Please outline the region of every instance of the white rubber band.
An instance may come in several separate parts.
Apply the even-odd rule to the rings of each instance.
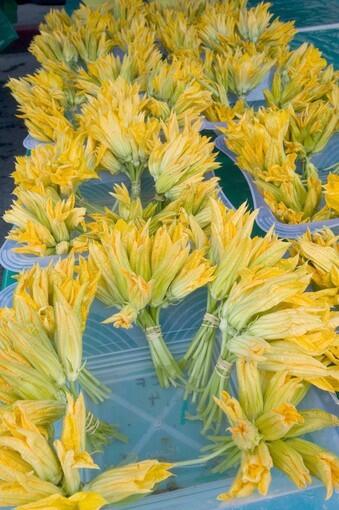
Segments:
[[[216,369],[217,374],[221,377],[227,377],[229,374],[232,367],[232,363],[222,359],[217,360]]]
[[[147,339],[152,342],[160,339],[162,336],[161,328],[158,326],[154,326],[152,327],[148,327],[145,332],[146,334]]]
[[[210,327],[217,328],[219,327],[220,321],[218,317],[210,313],[206,312],[203,318],[203,320],[202,325]]]

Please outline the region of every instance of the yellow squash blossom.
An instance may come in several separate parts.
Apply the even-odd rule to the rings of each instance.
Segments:
[[[255,7],[248,9],[244,8],[240,10],[237,23],[237,27],[242,39],[256,45],[256,47],[273,56],[280,52],[290,41],[295,33],[294,22],[283,23],[276,19],[271,22],[272,15],[269,11],[270,3],[261,3]]]
[[[13,176],[15,184],[22,189],[39,192],[41,188],[53,187],[63,195],[67,195],[75,191],[80,184],[91,179],[97,179],[98,176],[94,169],[95,165],[95,161],[91,163],[90,147],[86,146],[82,135],[71,129],[67,129],[62,132],[57,133],[56,144],[51,144],[41,145],[31,150],[30,156],[19,156],[16,161],[16,167]]]
[[[53,33],[49,32],[42,33],[35,37],[30,46],[29,50],[40,63],[47,68],[49,64],[53,64],[58,63],[63,64],[73,70],[78,62],[79,56],[77,51],[74,45],[71,41],[71,35],[74,29],[70,26],[62,30],[54,31]]]
[[[203,46],[216,51],[223,45],[233,45],[237,43],[236,22],[236,17],[233,9],[229,2],[221,4],[217,3],[211,3],[206,6],[204,11],[199,20],[198,29]]]
[[[100,18],[94,11],[94,16],[89,16],[85,24],[81,22],[81,18],[75,16],[73,19],[75,23],[60,26],[56,29],[52,29],[42,30],[40,35],[36,36],[30,46],[30,50],[40,63],[47,68],[56,63],[65,65],[71,70],[75,70],[78,64],[81,66],[83,62],[90,62],[95,60],[101,56],[109,53],[113,46],[114,42],[108,33],[108,28],[115,23],[109,18],[111,17],[103,14]],[[101,25],[98,25],[98,20]]]
[[[247,110],[238,122],[235,121],[229,124],[225,132],[227,137],[226,142],[228,146],[237,156],[237,161],[240,167],[267,182],[275,181],[275,179],[279,182],[290,180],[294,173],[296,155],[292,154],[287,155],[284,149],[284,139],[289,127],[289,115],[286,110],[276,111],[262,109],[255,113],[251,110]]]
[[[62,477],[60,466],[55,454],[47,440],[37,427],[28,419],[23,409],[17,408],[3,417],[3,419],[8,431],[0,436],[0,445],[20,454],[23,460],[27,462],[38,477],[48,482],[58,484]]]
[[[91,2],[91,0],[87,0],[80,8],[74,11],[72,17],[75,21],[77,25],[85,25],[89,22],[100,27],[104,16],[105,25],[109,24],[106,18],[107,14],[116,21],[123,22],[129,22],[138,12],[142,8],[142,4],[141,0],[119,0],[99,5],[95,2]]]
[[[161,384],[166,386],[180,376],[181,372],[173,357],[166,346],[162,337],[159,321],[160,308],[176,302],[213,279],[214,269],[204,256],[204,251],[200,249],[192,250],[189,237],[182,223],[172,224],[160,226],[152,236],[149,231],[149,225],[145,224],[142,229],[121,219],[99,237],[100,242],[90,242],[90,263],[95,271],[99,270],[101,274],[98,284],[98,298],[109,306],[118,306],[121,310],[105,321],[113,323],[117,327],[130,328],[135,321],[144,329],[149,342],[152,358]],[[161,346],[162,354],[158,351]]]
[[[156,33],[154,27],[149,24],[141,7],[137,10],[140,11],[127,20],[123,21],[118,29],[113,35],[116,46],[125,53],[129,53],[131,52],[137,56],[140,65],[140,69],[144,72],[148,69],[147,62],[155,64],[161,60],[161,53],[156,38]],[[127,7],[128,13],[132,13],[131,7]]]
[[[206,8],[207,0],[197,0],[199,1],[191,0],[155,0],[149,3],[148,9],[148,13],[150,20],[155,21],[154,16],[156,13],[163,14],[169,11],[176,13],[183,13],[187,19],[190,24],[194,23],[199,17],[203,9]],[[239,2],[236,0],[229,3],[233,3],[237,4]]]
[[[79,312],[81,316],[81,326],[83,331],[85,328],[88,314],[96,292],[97,278],[90,278],[90,271],[88,263],[85,259],[79,259],[78,264],[73,256],[69,257],[59,261],[54,265],[50,265],[43,269],[37,265],[21,273],[18,277],[18,282],[14,296],[14,307],[18,309],[20,299],[26,301],[29,306],[38,311],[48,334],[53,334],[56,326],[53,311],[53,291],[56,286],[59,289],[72,308],[79,308]]]
[[[6,412],[18,408],[23,410],[28,419],[38,427],[45,427],[56,421],[63,416],[65,409],[65,403],[51,400],[17,400],[10,406],[2,406],[0,410],[0,433],[6,429],[6,426],[2,418],[6,416]]]
[[[8,239],[17,241],[21,246],[14,249],[18,252],[32,254],[37,256],[56,255],[63,255],[75,250],[83,251],[86,247],[81,244],[76,248],[73,237],[82,228],[86,210],[82,208],[75,207],[75,196],[71,194],[67,200],[62,200],[54,189],[48,188],[39,192],[27,191],[20,189],[16,190],[17,199],[13,203],[11,208],[4,214],[4,220],[15,225],[8,235]]]
[[[283,53],[287,46],[293,38],[296,33],[295,22],[293,21],[286,22],[282,22],[278,19],[274,19],[259,37],[255,45],[258,49],[258,50],[266,52],[270,57],[276,59]]]
[[[107,396],[107,388],[97,381],[83,365],[82,351],[83,335],[91,305],[95,295],[99,275],[97,271],[95,278],[91,277],[88,262],[81,258],[76,265],[74,257],[70,257],[60,261],[54,266],[50,265],[46,269],[35,266],[31,269],[24,272],[20,275],[14,298],[14,308],[23,320],[31,321],[36,313],[58,355],[68,381],[73,382],[77,379],[94,401],[100,401]]]
[[[97,146],[98,154],[98,162],[112,173],[120,171],[126,173],[132,184],[132,196],[138,196],[140,192],[140,178],[146,167],[151,150],[159,131],[159,122],[153,118],[146,118],[145,108],[148,100],[140,96],[138,85],[131,85],[121,78],[112,83],[105,83],[102,87],[96,98],[84,106],[81,118],[81,123],[89,138]]]
[[[268,58],[265,53],[248,53],[237,50],[230,56],[225,55],[226,64],[228,68],[228,81],[229,89],[235,94],[240,97],[244,97],[249,92],[260,84],[275,62]]]
[[[83,62],[92,62],[104,55],[107,55],[113,47],[114,43],[107,33],[99,28],[93,28],[87,25],[80,27],[75,27],[71,33],[69,38],[71,43],[78,55],[78,59]]]
[[[244,453],[241,459],[241,466],[231,487],[227,493],[223,493],[218,496],[219,501],[227,501],[236,497],[245,497],[250,495],[257,489],[261,495],[267,495],[271,481],[271,470],[273,467],[273,462],[267,446],[264,442],[261,442],[253,451]]]
[[[246,40],[256,42],[262,34],[268,25],[272,16],[272,15],[269,11],[270,4],[266,3],[267,4],[262,3],[251,9],[244,9],[240,10],[239,16],[239,20],[237,26],[241,36]]]
[[[275,372],[285,370],[327,391],[334,391],[339,376],[334,366],[328,366],[319,356],[326,355],[335,343],[335,321],[331,324],[330,301],[319,301],[316,294],[305,293],[310,280],[307,268],[287,268],[282,264],[277,263],[271,267],[250,268],[243,271],[239,279],[221,304],[219,313],[221,330],[223,337],[219,358],[211,376],[200,397],[198,411],[207,429],[215,422],[220,423],[220,414],[210,398],[212,394],[218,396],[228,383],[233,361],[242,356],[259,361],[261,369]],[[321,351],[315,349],[313,342],[324,334],[327,338]]]
[[[180,124],[183,124],[186,116],[193,117],[197,117],[209,107],[211,103],[210,95],[208,91],[204,90],[197,80],[192,79],[192,76],[187,76],[186,59],[178,59],[171,63],[161,62],[149,75],[147,80],[146,91],[150,98],[148,108],[154,116],[159,117],[165,120],[170,116],[171,111],[174,111]]]
[[[222,301],[226,299],[232,287],[246,268],[267,267],[274,266],[281,258],[288,248],[289,244],[283,241],[278,240],[271,230],[264,238],[251,237],[255,219],[257,212],[250,213],[244,204],[237,210],[228,210],[221,202],[210,198],[210,210],[209,257],[216,267],[214,280],[208,286],[208,299],[205,313],[201,326],[192,341],[190,346],[182,360],[182,364],[188,369],[189,375],[185,394],[193,393],[193,400],[199,398],[199,389],[201,398],[205,398],[204,390],[208,385],[212,369],[212,361],[217,331],[220,325],[219,314]],[[227,376],[227,362],[222,369]],[[211,401],[208,396],[206,404],[210,405]]]
[[[0,379],[1,383],[0,396],[0,400],[5,404],[11,404],[21,399],[38,400],[59,400],[60,394],[60,390],[53,380],[52,380],[35,368],[22,356],[10,349],[0,350],[0,368],[1,372]],[[22,381],[20,385],[16,384],[18,380]]]
[[[168,463],[160,462],[156,460],[147,460],[136,463],[110,469],[104,472],[83,487],[85,491],[92,491],[101,495],[109,503],[116,503],[132,496],[144,495],[151,493],[156,484],[166,479],[172,475],[169,470],[173,465]]]
[[[258,113],[248,109],[238,121],[234,120],[230,122],[225,130],[227,146],[237,155],[237,162],[240,167],[252,175],[256,184],[267,202],[279,220],[288,223],[297,223],[308,220],[317,213],[321,197],[321,184],[316,167],[307,159],[305,166],[305,174],[303,180],[296,170],[296,163],[297,153],[292,151],[288,152],[285,144],[289,126],[289,114],[287,110],[259,109]]]
[[[58,387],[62,387],[65,383],[65,375],[64,370],[53,345],[45,331],[39,319],[38,314],[31,313],[31,317],[32,323],[30,324],[21,319],[8,321],[6,329],[8,345],[8,349],[11,349],[23,358],[43,376]]]
[[[48,32],[59,29],[63,30],[72,25],[72,21],[71,17],[67,14],[65,10],[52,10],[46,14],[43,21],[40,25],[40,30]]]
[[[322,56],[320,50],[311,45],[304,43],[295,50],[289,52],[283,51],[278,63],[278,67],[274,75],[271,90],[267,89],[264,93],[267,101],[270,106],[274,105],[283,108],[291,104],[296,111],[302,111],[309,103],[322,98],[331,93],[335,86],[335,74],[332,66],[328,66],[326,61]]]
[[[187,187],[202,181],[207,173],[211,172],[219,166],[215,160],[215,156],[213,152],[213,146],[207,137],[201,136],[199,132],[200,126],[200,121],[194,121],[190,118],[186,118],[183,129],[180,128],[176,115],[172,114],[167,123],[162,124],[164,136],[155,141],[151,150],[148,165],[149,170],[155,182],[155,188],[157,193],[171,199],[176,199],[183,190]]]
[[[329,451],[309,441],[301,439],[294,439],[286,442],[300,454],[306,466],[312,474],[322,481],[326,488],[326,499],[329,499],[333,494],[333,492],[339,488],[339,458]]]
[[[188,55],[199,56],[199,50],[201,42],[199,36],[197,26],[190,24],[184,13],[174,11],[167,9],[163,13],[155,12],[155,19],[160,40],[165,50],[169,53],[177,56],[182,55]]]
[[[200,80],[204,86],[211,94],[213,101],[211,105],[205,112],[206,118],[211,121],[228,122],[235,117],[244,113],[246,102],[241,98],[233,105],[229,96],[230,88],[229,79],[230,81],[229,64],[230,56],[226,53],[215,53],[209,50],[205,50],[204,75]]]
[[[338,294],[339,282],[339,250],[338,243],[339,237],[334,234],[330,229],[325,228],[320,231],[314,233],[308,232],[303,236],[294,242],[292,246],[292,253],[298,253],[302,262],[307,262],[313,283],[318,287],[322,289],[327,289],[331,288],[336,289]],[[335,300],[335,294],[333,298]]]
[[[57,486],[49,482],[42,480],[33,474],[30,466],[29,465],[30,472],[26,473],[18,473],[18,465],[16,462],[13,481],[0,481],[0,502],[1,506],[12,506],[29,504],[33,501],[37,501],[41,499],[60,494],[62,494],[62,490]],[[6,460],[5,454],[2,459]]]
[[[70,129],[72,125],[73,114],[79,103],[79,100],[72,84],[72,78],[66,75],[62,69],[54,69],[46,70],[42,69],[35,74],[18,79],[10,79],[7,85],[10,89],[19,106],[20,116],[22,117],[31,136],[43,142],[50,142],[55,140],[58,132],[65,130]]]
[[[93,469],[98,469],[98,467],[93,461],[91,457],[86,450],[86,411],[83,396],[81,395],[75,400],[68,394],[68,403],[66,413],[63,422],[63,427],[60,440],[54,441],[54,446],[63,471],[63,487],[67,494],[71,495],[77,492],[80,488],[80,468]]]
[[[323,481],[330,496],[337,483],[338,460],[335,456],[312,443],[298,438],[301,434],[339,425],[338,418],[321,410],[298,410],[296,406],[308,391],[298,378],[282,375],[265,376],[265,373],[259,372],[257,362],[238,359],[237,364],[238,400],[224,391],[215,401],[225,415],[230,426],[227,430],[225,436],[214,436],[212,441],[216,444],[210,448],[213,452],[210,458],[220,458],[219,469],[222,470],[225,464],[223,460],[235,446],[240,454],[240,467],[229,491],[220,495],[217,499],[224,501],[238,497],[247,497],[256,490],[263,495],[267,495],[271,481],[271,469],[275,467],[287,474],[298,488],[305,488],[312,482],[311,473]]]
[[[293,107],[290,110],[290,118],[289,139],[293,146],[299,148],[300,153],[304,156],[308,156],[321,151],[325,148],[330,139],[335,132],[339,117],[339,113],[338,108],[323,100],[318,100],[306,105],[305,109],[298,113],[294,112]]]
[[[184,189],[176,199],[170,202],[158,213],[153,216],[151,220],[151,231],[159,223],[169,223],[175,219],[182,218],[182,214],[186,217],[188,222],[193,218],[204,231],[211,225],[211,214],[210,199],[217,199],[218,185],[218,178],[214,177],[197,183]]]
[[[173,465],[153,460],[147,460],[121,467],[109,469],[81,488],[79,469],[97,468],[86,449],[86,412],[82,395],[75,399],[68,394],[68,403],[60,439],[55,440],[52,446],[46,434],[41,431],[29,420],[22,407],[16,407],[3,413],[2,419],[6,426],[0,435],[0,506],[10,505],[22,510],[94,510],[98,510],[107,504],[125,500],[131,497],[138,497],[152,492],[155,485],[171,476],[169,470]]]
[[[302,457],[297,450],[290,446],[289,441],[276,440],[269,444],[269,450],[273,460],[274,466],[285,473],[299,489],[304,489],[312,483],[312,479],[309,471],[305,465]]]
[[[92,492],[81,492],[73,494],[70,498],[57,494],[39,500],[35,502],[22,505],[16,507],[16,510],[99,510],[107,504],[106,500],[99,494]]]
[[[335,174],[329,174],[328,176],[326,185],[324,186],[325,190],[324,194],[327,207],[334,212],[335,216],[339,214],[339,176]]]
[[[100,90],[100,86],[105,82],[110,80],[114,80],[121,76],[128,82],[131,84],[136,77],[136,72],[133,63],[128,56],[124,56],[123,60],[113,54],[109,54],[102,57],[95,61],[88,64],[87,69],[81,69],[77,78],[76,87],[85,95],[96,96]]]
[[[11,78],[7,85],[10,89],[14,97],[22,108],[25,106],[25,103],[40,102],[41,106],[48,105],[48,101],[52,106],[54,102],[56,106],[63,107],[67,107],[67,94],[71,93],[66,88],[66,82],[64,76],[55,72],[41,69],[34,74],[17,79]]]

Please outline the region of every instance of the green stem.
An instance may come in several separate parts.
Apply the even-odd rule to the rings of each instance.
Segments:
[[[136,199],[140,197],[141,189],[141,176],[143,172],[144,168],[145,169],[143,165],[140,165],[136,166],[131,163],[126,163],[126,167],[125,172],[128,177],[129,177],[131,184],[131,195],[133,199]]]
[[[179,364],[188,370],[188,379],[185,392],[185,398],[192,393],[192,401],[195,402],[199,393],[205,388],[211,374],[213,354],[218,330],[218,303],[211,295],[208,291],[206,311],[204,318],[200,327],[193,339],[186,353]]]
[[[332,172],[337,174],[339,171],[339,163],[337,162],[321,170],[323,172],[328,172],[332,171]]]
[[[86,417],[86,439],[87,443],[86,445],[88,449],[91,454],[99,452],[102,452],[107,445],[114,440],[121,441],[125,443],[128,442],[128,438],[124,434],[120,433],[117,427],[104,421],[100,420],[89,411],[88,410]]]
[[[171,385],[176,385],[178,381],[183,381],[181,369],[168,348],[163,337],[159,320],[160,312],[160,308],[150,307],[139,312],[137,323],[144,331],[148,342],[153,363],[159,382],[162,387],[168,387]]]
[[[68,388],[74,399],[75,398],[76,400],[77,396],[78,398],[79,392],[77,388],[77,385],[75,381],[69,381],[69,388]]]
[[[242,94],[239,95],[239,99],[243,101],[245,106],[248,107],[249,107],[249,105],[247,101],[247,95],[250,91],[248,91],[247,94]]]
[[[234,443],[230,442],[225,445],[210,454],[204,456],[197,459],[190,460],[178,462],[174,464],[174,468],[190,467],[191,466],[197,465],[204,464],[220,456],[226,452],[229,449],[234,447]]]
[[[302,175],[305,180],[307,176],[306,173],[307,163],[308,159],[307,156],[303,156],[301,160],[302,170]]]
[[[213,398],[214,396],[220,398],[223,391],[227,390],[229,384],[230,376],[233,364],[233,356],[228,349],[228,342],[232,336],[227,333],[224,329],[222,332],[222,343],[219,358],[207,385],[201,395],[198,406],[198,414],[204,423],[203,432],[205,432],[213,426],[217,432],[220,428],[222,421],[223,414],[220,408],[218,407]]]
[[[88,395],[94,403],[98,403],[102,402],[107,399],[109,395],[111,390],[106,386],[99,381],[88,369],[84,367],[80,372],[78,379],[80,384],[84,390]]]

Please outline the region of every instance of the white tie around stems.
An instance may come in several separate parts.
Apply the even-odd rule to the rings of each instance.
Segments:
[[[146,328],[145,333],[148,341],[152,342],[161,340],[162,336],[162,332],[160,327],[158,326],[153,326]]]
[[[218,317],[216,315],[206,312],[203,318],[202,325],[207,327],[218,328],[220,323],[220,321]]]
[[[233,363],[227,361],[221,358],[219,358],[216,365],[215,369],[218,375],[226,380],[229,376],[233,365]]]

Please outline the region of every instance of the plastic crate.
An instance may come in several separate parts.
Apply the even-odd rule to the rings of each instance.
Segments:
[[[254,208],[258,208],[259,212],[256,221],[259,227],[266,232],[274,225],[276,233],[281,237],[289,239],[297,238],[303,235],[307,230],[314,231],[320,230],[325,226],[332,229],[335,233],[339,233],[339,218],[313,222],[307,222],[299,224],[285,224],[277,220],[269,207],[265,202],[263,197],[250,174],[240,169],[248,184],[252,196]],[[315,155],[313,159],[315,165],[324,168],[334,163],[335,159],[338,155],[337,143],[339,138],[335,135],[323,153]],[[223,136],[218,136],[215,141],[216,147],[235,162],[236,158],[235,154],[226,147]],[[326,174],[320,171],[320,176],[325,180]],[[222,188],[227,198],[227,186]]]
[[[100,172],[100,180],[95,180],[88,181],[80,186],[80,192],[86,207],[86,200],[95,207],[103,209],[104,207],[111,208],[114,206],[115,200],[110,193],[111,193],[115,184],[124,184],[130,189],[130,182],[127,176],[122,173],[117,174],[113,176],[107,171]],[[60,256],[56,255],[41,257],[16,252],[15,249],[21,246],[16,241],[10,240],[6,240],[0,248],[0,265],[7,270],[14,272],[19,272],[29,268],[36,264],[45,267],[51,263],[55,263],[66,256]],[[154,183],[153,179],[149,173],[145,172],[142,177],[143,202],[146,203],[150,201],[154,195]],[[24,146],[29,150],[41,142],[35,141],[29,134],[24,140]],[[219,187],[219,196],[228,208],[233,208],[233,204],[228,199]],[[206,178],[213,177],[215,173],[211,172]]]
[[[95,461],[103,468],[147,458],[155,458],[172,462],[197,458],[200,454],[200,450],[208,441],[200,432],[200,422],[187,419],[187,413],[194,414],[194,407],[183,399],[183,387],[165,389],[160,388],[156,379],[143,333],[137,327],[130,330],[118,330],[101,322],[112,312],[96,301],[92,308],[84,338],[84,356],[87,360],[87,365],[100,380],[112,389],[111,397],[100,405],[87,404],[89,408],[98,416],[115,424],[128,436],[128,444],[113,442],[103,453],[95,455]],[[168,510],[185,509],[194,504],[195,510],[214,510],[239,508],[261,510],[269,510],[273,503],[277,509],[316,509],[333,510],[338,507],[339,498],[336,494],[330,501],[324,503],[325,490],[317,480],[308,490],[298,491],[286,477],[277,471],[273,471],[273,481],[269,496],[265,498],[256,495],[225,504],[217,502],[216,496],[227,489],[231,484],[234,471],[219,475],[212,474],[209,469],[212,465],[201,464],[197,466],[175,469],[175,475],[158,486],[156,493],[132,504],[109,507],[121,510]],[[205,291],[201,290],[188,297],[181,304],[164,309],[161,316],[163,330],[172,353],[179,358],[185,351],[203,316],[206,297]],[[338,413],[336,402],[329,394],[312,389],[303,403],[304,408],[322,407],[333,413]],[[339,433],[333,429],[309,435],[321,444],[339,453]],[[0,306],[10,306],[15,284],[0,292]],[[84,482],[88,481],[93,473],[84,471]]]
[[[129,187],[129,180],[125,174],[118,174],[113,176],[107,172],[100,173],[100,180],[93,180],[86,182],[80,186],[80,190],[85,206],[87,201],[93,206],[103,210],[104,207],[113,208],[115,201],[111,193],[115,184],[124,184]],[[35,264],[39,264],[43,267],[56,262],[65,256],[52,255],[54,256],[38,257],[33,255],[18,253],[14,249],[20,246],[16,241],[10,240],[6,240],[0,248],[0,265],[6,269],[14,272],[18,272],[31,267]],[[150,176],[145,174],[143,178],[143,188],[147,190],[144,199],[148,200],[153,196],[153,181]]]
[[[185,418],[187,411],[194,412],[182,398],[184,392],[181,388],[166,390],[159,388],[150,362],[136,358],[121,365],[114,355],[106,358],[105,367],[99,364],[89,363],[88,365],[100,379],[112,389],[111,398],[99,406],[93,406],[92,410],[103,418],[117,423],[128,436],[129,440],[128,444],[112,443],[104,453],[96,456],[95,460],[104,468],[142,458],[157,458],[169,461],[177,461],[195,458],[199,455],[199,451],[206,443],[206,439],[201,435],[199,422],[190,421]],[[262,510],[271,508],[273,498],[278,509],[286,509],[286,499],[292,497],[299,503],[298,509],[303,508],[330,509],[338,508],[339,497],[335,496],[330,502],[323,502],[325,491],[317,480],[312,487],[304,491],[297,491],[290,481],[281,473],[274,469],[272,487],[268,496],[263,498],[254,494],[249,498],[222,504],[216,500],[217,495],[229,489],[236,470],[214,476],[210,471],[212,463],[175,470],[176,478],[171,478],[159,487],[161,494],[156,494],[131,505],[120,505],[119,509],[134,510],[138,509],[157,510],[173,510],[177,508],[188,508],[193,504],[196,510],[215,510],[223,508],[244,508]],[[321,406],[334,413],[339,412],[331,396],[312,390],[302,405],[308,408]],[[339,434],[331,430],[311,435],[321,445],[339,452]],[[171,349],[179,355],[179,351]]]

